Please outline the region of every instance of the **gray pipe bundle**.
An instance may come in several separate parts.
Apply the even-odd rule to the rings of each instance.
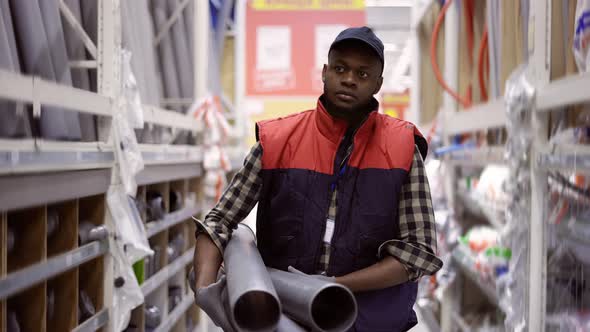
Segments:
[[[64,20],[63,27],[67,52],[68,56],[71,61],[83,60],[87,59],[86,52],[84,44],[72,26]],[[82,139],[84,141],[97,141],[96,124],[96,115],[80,113],[79,117]],[[71,78],[73,86],[80,89],[91,91],[91,87],[89,74],[89,70],[81,68],[71,69]],[[82,12],[80,4],[80,0],[65,0],[65,3],[77,20],[83,25]]]
[[[269,268],[270,276],[279,296],[285,312],[299,322],[309,327],[314,331],[320,331],[333,332],[346,331],[354,324],[357,314],[357,305],[353,293],[344,286],[312,277]]]
[[[168,35],[161,40],[158,46],[158,51],[160,63],[160,71],[162,75],[162,79],[165,97],[176,99],[181,98],[181,92],[176,65],[176,57],[175,57],[173,40],[170,35]],[[153,1],[151,4],[151,10],[154,23],[155,33],[157,35],[159,31],[163,28],[166,23],[168,16],[167,1]],[[176,107],[170,109],[180,110],[180,108]]]
[[[54,41],[50,40],[44,24],[44,19],[39,3],[36,1],[23,1],[11,0],[10,3],[14,26],[16,41],[20,50],[24,50],[19,57],[24,73],[31,75],[37,75],[50,81],[57,81],[57,76],[54,69],[50,43]],[[59,139],[72,140],[76,138],[70,135],[68,125],[72,121],[66,121],[66,116],[65,111],[59,108],[45,106],[41,108],[40,129],[40,133],[42,137],[52,139]],[[79,123],[77,128],[73,128],[75,132],[80,133]],[[54,32],[49,21],[47,26]],[[60,18],[58,13],[57,19]]]
[[[277,328],[277,332],[304,332],[308,330],[299,325],[284,314],[282,314],[278,325]]]
[[[178,78],[180,92],[181,98],[191,98],[193,95],[193,66],[192,61],[190,61],[191,50],[189,50],[189,42],[186,33],[187,29],[185,25],[184,15],[180,15],[176,21],[172,26],[166,38],[172,38],[174,55]],[[167,13],[168,17],[171,17],[176,9],[182,2],[178,0],[167,0]]]
[[[72,79],[69,66],[63,27],[60,14],[58,0],[39,0],[39,8],[40,8],[47,39],[49,50],[55,81],[63,85],[72,86]],[[80,140],[82,137],[78,112],[64,111],[63,115],[66,128],[66,135],[68,140]],[[51,135],[47,138],[53,138]]]
[[[20,65],[18,57],[17,48],[10,6],[8,0],[0,0],[0,68],[6,70],[16,72],[20,72]],[[7,100],[0,100],[0,137],[28,137],[32,136],[29,115],[26,111],[24,104]]]
[[[224,257],[227,279],[229,303],[234,324],[241,331],[271,332],[276,330],[281,314],[281,306],[277,295],[265,266],[255,244],[255,235],[248,226],[242,224],[234,231],[224,253]]]
[[[347,330],[354,324],[357,314],[357,304],[352,292],[342,285],[308,276],[296,274],[265,267],[255,243],[255,236],[251,229],[245,225],[241,224],[233,233],[224,253],[229,302],[233,321],[240,331],[265,331],[298,332],[307,330],[290,319],[291,318],[315,331],[338,332]],[[281,305],[284,310],[285,314],[281,314]]]

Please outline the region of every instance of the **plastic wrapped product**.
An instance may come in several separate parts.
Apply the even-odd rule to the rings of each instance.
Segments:
[[[165,214],[165,210],[164,199],[160,193],[155,191],[147,191],[146,195],[147,205],[147,213],[148,221],[154,221],[159,220],[163,218]]]
[[[170,203],[170,208],[171,212],[176,211],[182,209],[183,205],[183,196],[181,192],[177,190],[172,190],[174,191],[170,191],[169,199]]]
[[[184,248],[185,243],[183,234],[181,233],[177,233],[170,241],[168,245],[167,250],[169,262],[173,261],[181,255]]]
[[[506,226],[503,232],[503,242],[511,251],[511,257],[509,265],[509,272],[504,274],[498,279],[496,284],[502,291],[500,298],[500,305],[506,314],[505,324],[509,330],[522,331],[526,326],[526,293],[528,278],[527,264],[528,254],[528,240],[530,225],[530,191],[530,148],[533,135],[531,116],[535,92],[526,75],[526,66],[519,66],[510,76],[506,84],[504,99],[506,106],[508,139],[506,145],[506,158],[509,162],[511,181],[507,181],[505,188],[510,198],[506,211]]]
[[[47,210],[47,223],[46,234],[48,238],[53,236],[58,228],[59,228],[60,221],[60,217],[58,211],[52,208]]]
[[[578,69],[582,72],[586,72],[590,70],[590,0],[578,0],[577,2],[575,18],[573,49],[574,55]]]
[[[125,252],[130,262],[135,262],[153,253],[150,249],[145,228],[133,199],[128,196],[122,186],[112,185],[107,194],[107,201],[110,213],[115,222],[116,228],[116,233],[121,245],[125,247]]]
[[[131,64],[131,52],[127,50],[122,50],[122,64],[123,86],[123,94],[127,104],[126,111],[128,123],[133,129],[142,129],[144,126],[144,121],[143,106],[141,100],[138,84],[133,72]]]
[[[115,150],[116,159],[119,165],[120,178],[125,190],[125,193],[132,196],[136,196],[137,184],[135,180],[135,175],[141,171],[144,167],[143,159],[133,128],[128,121],[128,117],[132,112],[127,111],[127,105],[124,98],[118,98],[115,102],[115,108],[112,123],[113,142]]]
[[[114,331],[121,331],[128,325],[131,318],[131,311],[145,301],[144,297],[132,267],[132,263],[138,260],[130,260],[128,254],[119,240],[121,238],[109,237],[111,252],[113,260],[113,274],[115,285],[113,292],[111,307],[116,309],[111,312],[111,318],[114,327]]]

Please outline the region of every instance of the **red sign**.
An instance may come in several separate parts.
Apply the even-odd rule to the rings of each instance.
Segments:
[[[364,9],[358,0],[339,0],[336,7],[335,0],[291,1],[288,6],[281,2],[248,0],[246,16],[246,96],[252,97],[271,96],[316,96],[322,92],[321,72],[323,63],[327,63],[327,55],[329,46],[338,33],[346,27],[363,26],[366,21]]]

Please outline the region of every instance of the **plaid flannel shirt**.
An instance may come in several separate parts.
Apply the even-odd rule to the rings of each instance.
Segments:
[[[410,280],[415,281],[424,275],[432,275],[442,267],[442,262],[436,255],[436,234],[434,214],[430,194],[430,190],[421,154],[416,146],[407,182],[402,186],[399,204],[399,238],[389,240],[383,243],[375,254],[382,258],[386,255],[392,256],[404,266]],[[261,163],[263,150],[260,144],[256,143],[244,161],[244,166],[239,170],[214,208],[208,213],[203,221],[195,220],[200,230],[208,234],[219,249],[223,252],[232,230],[236,228],[238,223],[244,220],[259,200],[262,184],[260,173],[262,167]],[[317,270],[318,274],[326,271],[330,261],[330,243],[324,243],[324,247]],[[335,220],[337,209],[336,193],[334,191],[327,217]]]

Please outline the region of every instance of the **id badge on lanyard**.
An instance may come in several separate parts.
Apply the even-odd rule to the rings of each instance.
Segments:
[[[323,241],[328,244],[330,244],[333,237],[335,226],[335,221],[332,217],[334,216],[328,216],[327,220],[326,221],[326,227]],[[333,196],[337,187],[337,184],[342,176],[345,174],[346,170],[346,159],[341,168],[340,167],[339,173],[336,180],[331,184],[331,190]],[[331,198],[334,199],[333,197]]]

